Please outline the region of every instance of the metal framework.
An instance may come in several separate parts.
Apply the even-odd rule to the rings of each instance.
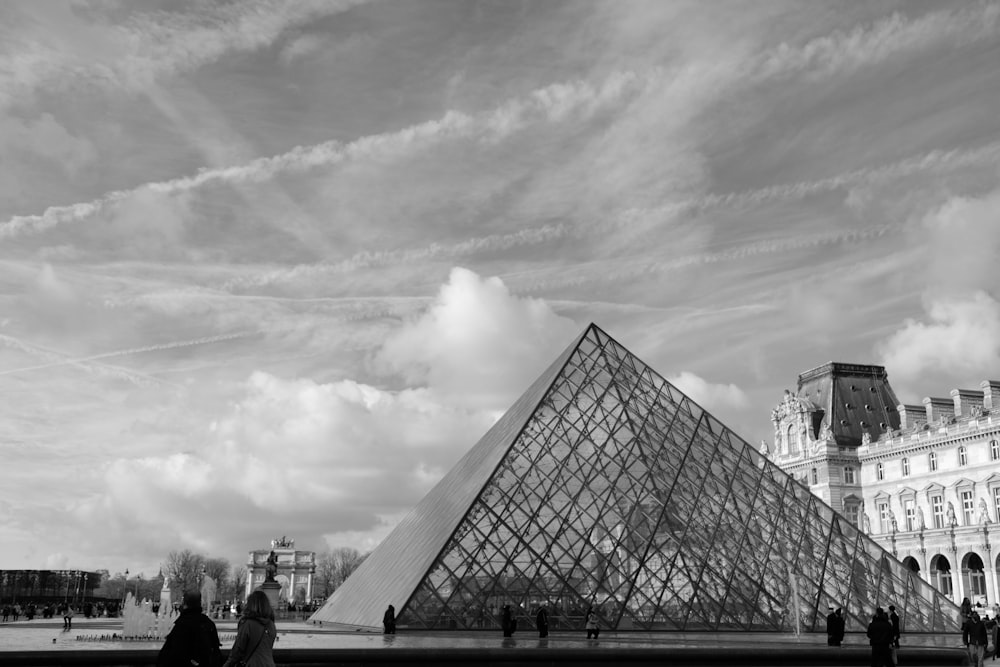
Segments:
[[[828,606],[842,607],[849,629],[864,629],[876,605],[895,604],[905,631],[958,631],[959,611],[955,605],[746,443],[592,323],[400,524],[311,619],[378,628],[386,605],[395,604],[400,627],[435,629],[497,629],[501,606],[510,604],[522,627],[530,627],[538,606],[548,607],[550,628],[579,628],[588,606],[597,610],[603,628],[688,631],[824,631]]]

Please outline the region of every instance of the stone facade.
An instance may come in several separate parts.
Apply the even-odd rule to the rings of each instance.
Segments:
[[[830,363],[800,375],[796,393],[787,392],[772,414],[775,435],[773,443],[762,442],[761,452],[809,487],[811,491],[858,526],[910,568],[958,603],[966,598],[992,608],[1000,599],[997,577],[1000,558],[993,545],[1000,532],[1000,382],[984,380],[978,390],[952,389],[948,398],[926,397],[920,405],[903,405],[896,400],[883,367]]]
[[[250,551],[247,564],[248,572],[245,596],[261,586],[265,582],[268,559],[271,553],[275,554],[277,561],[277,571],[274,579],[282,585],[278,601],[287,603],[306,604],[312,601],[313,574],[315,573],[315,552],[295,549],[294,540],[283,537],[271,541],[271,548]]]

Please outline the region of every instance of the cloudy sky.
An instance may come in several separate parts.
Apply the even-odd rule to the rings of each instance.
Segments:
[[[103,568],[153,574],[168,551],[186,548],[238,562],[279,535],[294,537],[299,548],[372,547],[589,322],[597,324],[754,444],[770,436],[769,412],[800,372],[831,360],[885,364],[899,397],[907,402],[1000,377],[1000,2],[550,1],[38,2],[0,4],[0,530],[0,567]]]

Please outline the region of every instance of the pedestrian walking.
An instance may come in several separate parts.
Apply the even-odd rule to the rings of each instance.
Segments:
[[[71,630],[72,622],[74,615],[74,611],[69,603],[67,603],[64,608],[63,613],[64,630]]]
[[[983,663],[988,643],[988,633],[985,623],[976,611],[970,613],[968,628],[968,640],[971,664],[975,667],[983,667]]]

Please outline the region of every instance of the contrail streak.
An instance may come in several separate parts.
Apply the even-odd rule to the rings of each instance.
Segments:
[[[77,358],[64,358],[51,363],[0,371],[0,376],[45,369],[67,365],[76,365],[85,366],[91,362],[117,357],[214,343],[250,337],[260,335],[260,331],[242,332],[205,337],[197,339],[119,350]],[[22,342],[7,336],[0,336],[6,344],[28,351],[39,352],[53,356],[58,354],[34,346],[30,346]]]

